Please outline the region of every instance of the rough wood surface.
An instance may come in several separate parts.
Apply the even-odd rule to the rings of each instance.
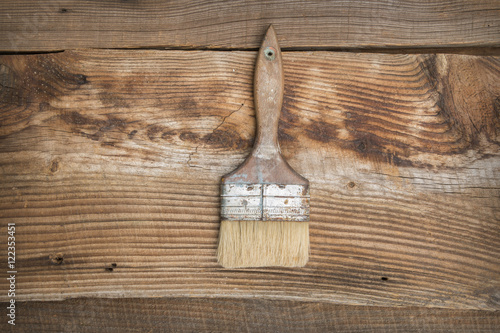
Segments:
[[[75,299],[57,302],[36,302],[18,303],[20,316],[15,327],[7,327],[4,320],[0,324],[3,332],[153,332],[161,331],[166,332],[307,332],[375,332],[394,333],[398,332],[415,333],[433,332],[476,333],[497,332],[500,325],[500,313],[488,311],[445,309],[434,309],[413,307],[407,308],[391,308],[367,306],[350,306],[325,303],[291,301],[287,300],[275,301],[260,299],[226,299],[222,298],[208,299],[191,298],[155,299],[99,299]],[[3,309],[6,303],[0,303]]]
[[[500,309],[500,157],[499,152],[500,58],[459,55],[396,55],[319,52],[287,52],[283,53],[286,91],[280,126],[281,149],[292,167],[311,181],[311,260],[302,270],[273,268],[226,270],[216,264],[215,254],[219,220],[219,178],[240,164],[250,150],[254,134],[252,87],[255,52],[82,50],[51,54],[0,57],[0,197],[2,231],[8,222],[17,223],[17,300],[56,300],[74,297],[135,297],[186,296],[283,299],[386,306],[419,306],[495,310]],[[2,279],[0,290],[7,290],[6,279]],[[0,261],[0,270],[6,271],[4,260]]]
[[[264,1],[260,0],[242,1],[196,0],[167,1],[155,0],[129,1],[122,0],[92,1],[70,0],[28,1],[2,0],[0,6],[0,51],[47,51],[80,48],[136,48],[140,47],[225,48],[257,48],[268,25],[274,24],[279,35],[281,47],[365,48],[370,47],[429,47],[500,46],[500,2],[496,0],[474,1],[470,0],[421,2],[417,0],[403,1],[378,0],[374,1],[290,1],[280,0]]]

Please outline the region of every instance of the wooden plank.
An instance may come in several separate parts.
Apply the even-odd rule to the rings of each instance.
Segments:
[[[251,148],[254,132],[252,85],[255,52],[82,50],[51,54],[1,57],[0,202],[1,223],[16,222],[18,300],[58,300],[73,297],[163,297],[184,296],[289,299],[386,306],[399,305],[498,310],[500,306],[500,170],[499,134],[500,58],[457,55],[397,55],[318,52],[284,52],[286,95],[280,125],[281,149],[293,168],[311,181],[311,260],[303,270],[278,268],[226,270],[216,264],[215,253],[219,222],[219,178],[242,162]]]
[[[488,311],[420,308],[416,307],[404,308],[394,308],[363,306],[352,306],[324,303],[304,302],[285,300],[280,301],[261,299],[187,298],[147,299],[143,298],[115,299],[91,298],[87,299],[75,299],[57,302],[26,302],[18,303],[18,316],[15,327],[7,327],[6,321],[1,321],[2,332],[25,332],[151,332],[156,331],[179,332],[373,332],[389,333],[394,332],[453,332],[457,333],[490,332],[497,332],[500,325],[500,313]],[[6,303],[1,303],[3,308]]]
[[[474,1],[470,0],[421,2],[416,0],[404,1],[298,1],[272,0],[230,1],[202,0],[162,1],[154,0],[132,1],[113,0],[105,1],[85,1],[75,0],[23,1],[5,0],[0,3],[0,51],[47,51],[81,48],[257,48],[268,25],[275,24],[282,47],[295,48],[330,48],[459,47],[472,46],[477,47],[500,46],[500,2],[496,0]]]

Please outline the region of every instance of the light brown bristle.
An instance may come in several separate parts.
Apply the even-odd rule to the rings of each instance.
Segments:
[[[217,253],[217,257],[219,264],[226,268],[263,267],[277,266],[288,267],[304,267],[309,258],[309,222],[273,221],[222,221],[219,234],[219,243]]]

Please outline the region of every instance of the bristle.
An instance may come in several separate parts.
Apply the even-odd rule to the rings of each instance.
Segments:
[[[222,221],[219,234],[219,243],[217,253],[218,262],[224,267],[229,268],[258,267],[280,266],[285,267],[303,267],[307,263],[309,256],[309,222],[271,221]]]

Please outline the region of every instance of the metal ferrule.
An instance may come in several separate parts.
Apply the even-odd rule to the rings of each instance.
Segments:
[[[226,183],[221,185],[221,216],[222,220],[257,221],[309,221],[310,203],[309,185],[303,185],[258,184],[250,184]]]

